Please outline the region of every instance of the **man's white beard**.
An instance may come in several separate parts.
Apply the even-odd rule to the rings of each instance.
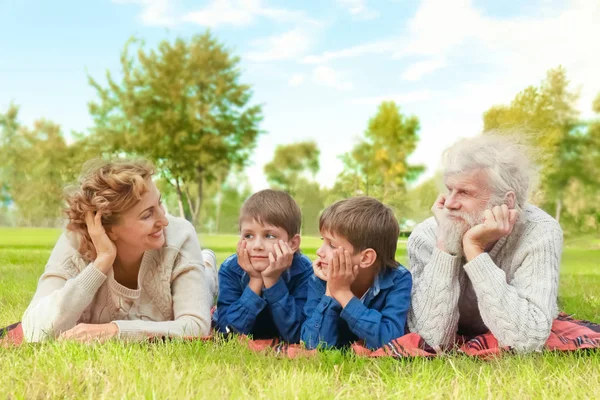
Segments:
[[[497,205],[502,204],[502,198],[492,196],[492,197],[484,209],[480,212],[469,213],[461,211],[447,212],[447,216],[450,215],[462,218],[460,219],[444,217],[439,227],[445,236],[445,241],[446,249],[450,254],[454,254],[459,256],[463,256],[463,238],[465,233],[471,228],[484,222],[484,213],[486,209],[490,209]]]
[[[463,212],[454,212],[450,214],[462,218],[462,220],[456,219],[444,218],[441,222],[439,229],[441,229],[445,237],[445,242],[446,250],[451,254],[462,256],[463,254],[463,237],[466,232],[473,227],[483,222],[483,214],[471,214]]]

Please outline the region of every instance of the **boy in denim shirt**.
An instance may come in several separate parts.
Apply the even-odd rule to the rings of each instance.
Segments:
[[[219,291],[216,311],[213,317],[217,330],[224,333],[233,332],[252,335],[254,339],[267,338],[279,338],[290,343],[297,343],[300,338],[301,326],[304,320],[303,308],[306,301],[308,282],[313,273],[311,261],[299,251],[300,244],[301,212],[296,202],[285,191],[263,190],[252,195],[242,206],[239,221],[241,237],[237,247],[237,252],[224,261],[218,273]]]
[[[320,217],[319,228],[324,242],[317,251],[318,258],[313,265],[315,275],[310,280],[305,311],[307,318],[302,327],[301,340],[311,349],[322,344],[326,347],[342,347],[358,340],[364,340],[367,347],[375,349],[404,334],[407,315],[409,309],[412,284],[412,274],[395,260],[395,255],[399,233],[398,223],[391,209],[375,199],[367,197],[356,197],[337,202],[326,209]]]

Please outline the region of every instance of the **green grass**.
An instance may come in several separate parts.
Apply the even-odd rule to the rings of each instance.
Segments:
[[[446,356],[431,360],[364,359],[338,351],[321,352],[316,357],[291,360],[253,353],[236,341],[220,341],[215,343],[174,341],[169,343],[149,344],[128,344],[116,342],[92,345],[61,343],[31,344],[12,349],[0,349],[0,397],[17,398],[73,397],[96,398],[110,397],[127,398],[363,398],[397,398],[404,396],[423,398],[549,398],[594,398],[600,391],[600,352],[534,354],[525,356],[507,355],[493,361],[481,361],[458,355]],[[30,300],[59,231],[48,229],[0,229],[0,327],[18,321]],[[582,318],[600,321],[600,251],[568,246],[563,255],[559,300],[562,310]],[[201,236],[202,246],[214,249],[220,262],[234,251],[237,236]],[[320,242],[318,238],[303,238],[303,252],[312,258]],[[406,250],[401,242],[397,257],[406,265]]]

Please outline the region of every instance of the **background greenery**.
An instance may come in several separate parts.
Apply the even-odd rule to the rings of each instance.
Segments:
[[[91,158],[123,156],[149,158],[158,167],[157,182],[170,212],[191,220],[201,233],[236,233],[239,206],[252,192],[244,170],[261,134],[262,106],[252,102],[252,85],[244,81],[238,57],[211,32],[202,35],[163,41],[154,48],[147,48],[140,39],[130,39],[123,48],[120,71],[107,71],[106,80],[88,77],[96,96],[88,103],[93,125],[87,132],[71,132],[69,141],[60,126],[43,117],[31,127],[22,125],[19,120],[19,107],[14,103],[0,115],[0,225],[61,227],[62,189],[74,182],[85,161]],[[581,119],[577,108],[578,90],[570,85],[566,70],[558,65],[537,83],[525,88],[508,104],[491,104],[482,116],[485,131],[511,135],[533,147],[532,156],[540,168],[540,185],[532,200],[560,221],[567,236],[600,235],[600,95],[590,106],[597,114],[589,120]],[[424,170],[422,165],[412,165],[408,160],[418,144],[420,125],[418,116],[404,114],[398,104],[385,100],[365,124],[363,133],[349,152],[340,156],[344,168],[331,187],[323,187],[314,179],[319,171],[320,150],[315,142],[307,141],[277,146],[272,159],[264,168],[265,176],[271,187],[286,190],[294,196],[303,210],[303,234],[318,235],[317,217],[325,206],[336,200],[357,195],[373,196],[393,207],[404,232],[409,232],[414,225],[425,218],[440,189],[440,174],[423,181],[417,180]]]
[[[509,354],[491,361],[474,360],[460,355],[450,355],[431,360],[419,359],[402,360],[361,358],[339,351],[320,352],[316,357],[290,360],[277,358],[273,355],[252,353],[242,344],[236,341],[209,343],[197,341],[153,344],[126,344],[117,342],[93,345],[62,343],[31,344],[11,349],[0,349],[0,393],[7,398],[85,397],[200,398],[250,397],[255,398],[397,398],[401,396],[424,398],[594,398],[600,391],[600,352],[558,353],[534,354],[522,356]],[[19,320],[33,295],[37,282],[60,231],[56,229],[2,228],[0,232],[0,327]],[[567,243],[562,262],[559,299],[561,309],[580,318],[600,321],[600,270],[598,266],[600,252],[586,247],[599,245],[589,238]],[[214,249],[220,262],[235,251],[236,235],[200,236],[202,246]],[[303,237],[303,252],[312,258],[321,239],[316,237]],[[406,246],[401,241],[397,256],[406,265]]]

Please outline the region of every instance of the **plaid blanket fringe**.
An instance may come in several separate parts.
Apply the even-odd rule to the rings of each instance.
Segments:
[[[544,350],[549,351],[574,351],[582,349],[600,348],[600,324],[584,320],[577,320],[566,314],[562,313],[554,320],[550,335],[546,342]],[[426,343],[422,337],[415,333],[409,333],[388,343],[379,349],[373,350],[366,348],[362,342],[356,342],[351,347],[351,351],[360,356],[369,357],[390,357],[397,358],[434,357],[441,354]],[[444,350],[455,350],[466,355],[481,358],[496,357],[512,349],[500,346],[496,338],[489,332],[472,338],[457,337],[456,344],[450,349]],[[318,350],[310,350],[299,344],[288,344],[275,339],[258,339],[254,340],[242,335],[238,339],[247,344],[248,348],[256,352],[264,352],[280,357],[287,358],[310,357],[316,354]],[[23,332],[20,322],[0,330],[0,346],[5,348],[17,346],[23,343]],[[200,338],[184,338],[188,340],[213,340],[212,336]]]

